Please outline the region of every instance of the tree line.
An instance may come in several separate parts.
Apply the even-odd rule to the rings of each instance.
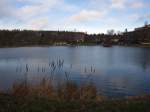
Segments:
[[[107,34],[101,33],[103,34],[89,34],[82,32],[77,32],[59,31],[41,31],[23,30],[0,30],[0,47],[11,46],[21,46],[40,45],[52,45],[56,43],[78,44],[87,44],[85,43],[100,44],[109,42],[112,44],[130,45],[135,44],[140,44],[144,42],[149,42],[150,44],[150,24],[149,26],[148,24],[144,26],[139,28],[135,28],[135,30],[133,31],[128,32],[128,31],[126,28],[124,32],[122,32],[114,33],[114,30],[108,30]]]

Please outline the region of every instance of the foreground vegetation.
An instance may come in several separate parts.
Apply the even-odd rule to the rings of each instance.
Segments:
[[[1,92],[0,95],[0,112],[149,112],[150,108],[150,96],[136,97],[132,97],[124,99],[117,99],[111,100],[100,95],[96,89],[96,88],[92,83],[88,83],[81,85],[82,86],[77,85],[71,81],[67,81],[64,83],[60,85],[58,84],[57,86],[51,82],[52,81],[46,79],[42,79],[39,84],[34,85],[28,84],[24,81],[19,83],[14,84],[12,88],[6,93],[7,92]]]
[[[145,96],[145,97],[120,100],[107,100],[100,102],[91,101],[89,102],[83,102],[76,100],[68,100],[70,101],[64,100],[51,100],[44,97],[31,97],[25,98],[19,97],[3,94],[1,94],[0,97],[0,112],[149,112],[150,110],[150,96]]]

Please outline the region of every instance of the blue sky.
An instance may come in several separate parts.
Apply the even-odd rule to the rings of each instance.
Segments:
[[[76,29],[77,31],[81,31],[89,33],[104,33],[108,31],[106,30],[113,29],[117,32],[118,31],[124,31],[125,28],[128,28],[128,30],[132,30],[136,27],[139,27],[143,25],[145,21],[146,21],[150,22],[150,0],[0,0],[0,29],[22,29],[45,30],[63,30],[72,31]]]

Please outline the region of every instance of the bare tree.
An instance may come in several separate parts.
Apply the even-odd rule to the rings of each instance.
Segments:
[[[107,30],[107,34],[110,35],[114,35],[115,32],[112,28],[111,30]]]

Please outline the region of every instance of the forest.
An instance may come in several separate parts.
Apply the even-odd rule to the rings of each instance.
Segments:
[[[124,32],[115,33],[114,30],[108,30],[107,34],[101,33],[103,34],[88,34],[84,32],[78,32],[60,31],[41,31],[23,30],[0,30],[0,47],[22,46],[26,46],[43,45],[68,45],[85,44],[83,45],[90,44],[98,44],[109,43],[113,45],[141,45],[146,43],[150,43],[150,25],[146,25],[144,26],[139,28],[135,28],[134,31],[128,31],[126,28]]]

